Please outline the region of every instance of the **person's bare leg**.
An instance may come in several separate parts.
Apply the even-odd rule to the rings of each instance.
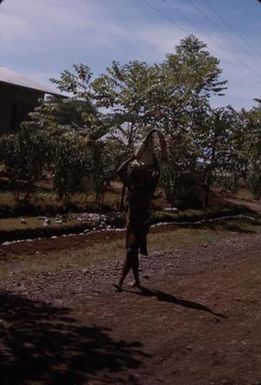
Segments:
[[[115,286],[118,292],[122,290],[122,286],[125,279],[131,269],[132,265],[132,259],[133,257],[132,250],[130,249],[127,250],[126,259],[122,269],[122,273],[120,278],[117,284],[113,286]]]
[[[132,267],[134,278],[134,282],[132,286],[135,287],[136,287],[140,286],[139,273],[139,264],[138,251],[135,251],[133,255],[132,263]]]

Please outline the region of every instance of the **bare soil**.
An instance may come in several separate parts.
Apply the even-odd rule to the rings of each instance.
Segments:
[[[38,252],[50,260],[57,258],[61,249],[71,253],[93,247],[98,243],[106,247],[117,238],[123,240],[124,233],[110,232],[90,235],[20,243],[0,247],[0,267],[11,270],[0,280],[0,385],[30,385],[34,384],[63,385],[135,384],[140,385],[261,385],[261,233],[255,230],[241,231],[236,227],[223,237],[211,243],[177,247],[174,241],[172,249],[152,251],[150,256],[141,258],[142,287],[133,289],[126,284],[122,293],[116,293],[112,285],[119,277],[122,259],[103,260],[86,268],[71,266],[54,271],[40,270],[22,276],[11,272],[21,255],[33,264]],[[156,242],[162,231],[175,240],[175,228],[170,226],[163,229],[154,229],[151,236]]]

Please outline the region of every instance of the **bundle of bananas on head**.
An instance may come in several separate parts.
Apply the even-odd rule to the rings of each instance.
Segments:
[[[158,180],[159,176],[159,163],[155,151],[152,134],[157,133],[159,137],[160,141],[161,153],[161,161],[164,161],[166,158],[166,143],[163,134],[159,131],[153,128],[147,135],[141,144],[136,150],[134,154],[134,158],[129,165],[128,170],[128,178],[130,185],[134,188],[145,188],[151,190],[155,190],[156,184]]]
[[[134,153],[134,159],[132,162],[133,167],[147,167],[155,165],[155,162],[157,162],[157,158],[154,146],[153,138],[153,134],[155,134],[155,133],[159,136],[161,153],[161,162],[165,161],[167,157],[167,148],[165,139],[163,135],[159,130],[155,129],[151,130],[150,130],[146,137],[145,137],[143,141],[138,147]]]

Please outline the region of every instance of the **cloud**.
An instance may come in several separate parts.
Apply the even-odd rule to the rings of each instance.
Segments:
[[[83,62],[87,64],[97,73],[103,72],[114,58],[123,63],[135,59],[143,60],[152,63],[162,61],[166,53],[173,52],[175,47],[186,34],[193,33],[208,44],[208,48],[213,55],[221,59],[221,65],[224,70],[224,77],[230,81],[227,96],[224,100],[228,100],[238,105],[260,95],[257,78],[259,71],[258,66],[238,49],[228,36],[208,25],[194,7],[180,0],[174,3],[180,12],[199,26],[195,28],[167,4],[174,4],[169,0],[165,2],[161,0],[150,0],[154,6],[161,7],[163,14],[170,17],[173,23],[158,14],[139,0],[86,0],[73,1],[69,0],[13,0],[3,2],[0,9],[0,38],[1,60],[3,65],[41,81],[50,77],[56,77],[64,68],[70,68],[73,63]],[[242,81],[245,85],[241,87]]]
[[[75,32],[86,26],[87,22],[82,15],[85,8],[80,0],[79,7],[72,7],[72,2],[57,0],[50,1],[50,0],[41,1],[37,0],[27,0],[21,1],[15,0],[13,1],[7,2],[5,7],[2,7],[0,16],[1,22],[1,27],[0,29],[2,38],[8,41],[15,41],[30,42],[32,43],[41,41],[50,42],[50,38],[54,39],[59,38],[61,33],[69,35],[71,31]]]

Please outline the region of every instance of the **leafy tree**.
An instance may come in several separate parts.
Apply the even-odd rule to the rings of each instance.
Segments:
[[[186,186],[188,180],[195,180],[195,174],[199,178],[197,162],[205,155],[205,149],[209,146],[208,139],[204,141],[209,119],[210,103],[210,96],[213,94],[221,95],[225,88],[226,81],[220,80],[221,70],[218,66],[220,61],[212,56],[205,50],[206,45],[195,37],[191,35],[181,41],[181,42],[176,48],[176,52],[172,54],[167,55],[166,59],[161,66],[161,77],[162,87],[165,93],[164,98],[164,102],[160,106],[158,115],[159,119],[158,123],[165,134],[167,140],[169,153],[172,154],[169,159],[167,178],[167,184],[170,184],[172,192],[171,202],[173,205],[176,198],[177,200],[179,190]],[[207,184],[210,186],[210,177]],[[199,179],[197,185],[201,182]]]
[[[219,60],[211,55],[205,48],[208,46],[193,35],[189,35],[189,36],[181,40],[180,44],[176,46],[176,52],[172,54],[168,54],[164,63],[162,64],[170,83],[174,85],[174,91],[179,93],[182,96],[187,94],[191,94],[208,97],[212,95],[212,94],[223,95],[223,92],[226,88],[227,81],[219,79],[223,71],[219,67]]]
[[[94,102],[90,87],[91,81],[93,75],[89,67],[83,64],[73,65],[74,72],[66,70],[61,73],[60,79],[51,79],[56,85],[60,91],[65,92],[68,96],[68,98],[59,103],[56,102],[54,113],[54,116],[57,122],[67,125],[72,126],[72,128],[80,128],[85,130],[86,134],[92,139],[97,139],[108,132],[102,120],[102,114],[98,112]]]
[[[229,125],[228,132],[229,137],[228,141],[226,163],[223,167],[225,171],[226,179],[226,184],[227,188],[231,191],[237,191],[239,187],[239,181],[242,177],[246,182],[246,175],[248,168],[248,150],[247,131],[247,127],[244,122],[243,115],[232,108],[230,107],[226,108],[227,124]]]
[[[206,194],[205,199],[205,205],[208,205],[209,193],[212,183],[218,179],[226,170],[229,159],[229,152],[228,154],[230,135],[230,124],[229,113],[226,108],[217,108],[215,109],[210,109],[206,120],[197,133],[196,138],[196,143],[200,151],[200,156],[199,160],[202,171],[202,181],[205,187]]]
[[[104,144],[99,139],[108,131],[101,118],[101,114],[97,110],[92,100],[89,89],[90,80],[92,75],[88,67],[81,64],[74,66],[74,72],[64,71],[59,79],[53,81],[62,92],[66,92],[69,96],[63,99],[51,97],[45,101],[31,113],[31,120],[25,123],[26,126],[37,131],[44,132],[48,139],[51,156],[51,164],[54,175],[54,186],[60,197],[62,197],[68,194],[72,194],[81,189],[81,182],[82,178],[87,177],[98,195],[102,191],[101,186],[107,184],[100,181],[105,172],[101,172],[101,166],[102,162],[100,154]]]
[[[110,137],[132,150],[134,144],[148,129],[145,125],[150,121],[149,116],[152,108],[155,108],[155,104],[151,103],[151,94],[156,93],[158,81],[158,71],[156,66],[150,66],[143,62],[135,61],[130,62],[122,66],[118,62],[114,61],[111,67],[107,68],[107,72],[96,79],[92,84],[93,96],[96,100],[97,106],[107,109],[107,119],[110,126]]]
[[[167,196],[172,205],[186,192],[196,190],[199,183],[204,183],[208,192],[212,184],[222,173],[233,172],[236,180],[241,171],[245,166],[245,151],[239,150],[245,134],[240,115],[230,109],[210,109],[210,95],[222,95],[226,87],[226,81],[221,78],[222,71],[219,67],[219,60],[211,55],[206,49],[206,44],[191,35],[181,41],[173,53],[167,55],[164,62],[150,66],[146,62],[134,61],[122,65],[115,60],[105,73],[94,79],[89,67],[82,64],[74,65],[73,71],[63,71],[59,79],[52,79],[57,87],[69,97],[61,99],[51,97],[35,109],[25,127],[44,134],[49,144],[50,164],[54,171],[54,181],[55,187],[60,196],[69,193],[74,193],[80,186],[81,177],[87,176],[92,182],[97,195],[102,195],[109,183],[115,176],[115,168],[133,149],[135,143],[144,136],[149,129],[157,127],[163,132],[167,140],[169,156],[168,164],[163,167],[161,180]],[[245,126],[249,125],[249,114],[246,122]]]
[[[256,99],[257,103],[257,106],[253,108],[248,112],[243,112],[247,129],[247,135],[246,140],[248,144],[247,148],[248,164],[248,180],[250,188],[253,194],[256,199],[261,199],[261,103],[260,99]]]
[[[25,199],[34,191],[35,183],[42,179],[43,171],[48,161],[48,143],[42,132],[34,133],[29,129],[24,127],[17,135],[12,135],[1,137],[1,148],[2,158],[9,177],[10,187],[14,192],[16,199],[19,199],[21,191],[26,193]]]
[[[111,67],[107,68],[107,72],[96,79],[91,85],[93,96],[98,106],[107,109],[107,114],[110,124],[110,137],[130,150],[133,148],[134,143],[152,127],[158,127],[166,136],[170,155],[168,164],[163,170],[162,181],[168,197],[173,204],[180,183],[187,178],[184,176],[193,173],[196,166],[196,160],[199,155],[194,138],[196,130],[206,118],[209,107],[209,99],[212,94],[222,95],[225,88],[226,81],[220,80],[221,72],[218,59],[212,57],[206,49],[206,45],[191,34],[177,46],[175,53],[167,55],[163,63],[150,66],[143,62],[133,61],[123,65],[113,62]]]

